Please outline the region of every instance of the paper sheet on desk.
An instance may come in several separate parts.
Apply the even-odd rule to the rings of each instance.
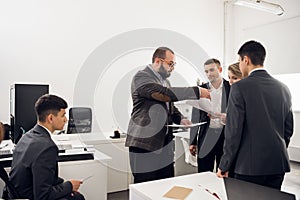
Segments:
[[[216,174],[214,173],[209,173],[203,172],[203,180],[199,182],[198,188],[203,192],[200,193],[206,193],[206,196],[210,196],[214,198],[213,199],[217,200],[217,198],[211,194],[209,193],[216,193],[218,197],[222,200],[228,200],[226,190],[225,183],[223,178],[218,178]],[[205,190],[209,190],[209,192],[207,191]],[[206,181],[203,181],[204,180]]]
[[[194,189],[184,187],[176,186],[172,187],[167,193],[165,193],[163,197],[171,198],[176,199],[184,200],[192,191]]]

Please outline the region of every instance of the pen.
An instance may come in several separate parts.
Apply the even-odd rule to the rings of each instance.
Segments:
[[[219,196],[214,192],[212,192],[206,188],[205,188],[200,185],[197,186],[204,188],[205,192],[206,191],[217,198],[217,199],[221,200]]]

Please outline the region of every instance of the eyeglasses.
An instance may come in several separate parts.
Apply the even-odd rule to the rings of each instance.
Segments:
[[[161,61],[166,63],[170,66],[168,67],[176,67],[174,66],[178,63],[171,61],[167,62],[166,60],[162,59],[160,59]]]

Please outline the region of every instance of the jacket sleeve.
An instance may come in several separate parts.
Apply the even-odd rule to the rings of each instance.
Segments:
[[[291,108],[290,111],[289,111],[287,116],[285,120],[284,138],[286,145],[287,149],[288,148],[291,136],[293,135],[293,128],[294,130],[293,125],[294,127],[293,122],[293,114]]]
[[[234,84],[231,89],[231,90],[228,103],[227,115],[225,133],[225,138],[224,142],[223,151],[224,152],[220,162],[219,168],[224,172],[229,171],[230,168],[236,156],[239,147],[241,142],[243,127],[244,122],[245,118],[245,107],[243,99],[238,87],[237,88],[237,84]]]
[[[190,128],[190,145],[197,145],[197,138],[199,130],[199,126],[195,126],[195,127]],[[200,121],[200,110],[196,108],[192,108],[192,113],[191,122],[194,123],[199,123]]]
[[[42,152],[40,152],[38,156],[34,162],[32,167],[33,183],[33,191],[34,199],[43,200],[58,199],[72,192],[72,184],[69,182],[62,182],[56,185],[54,185],[57,181],[57,150],[56,146],[50,146],[49,148],[45,148]]]
[[[132,86],[132,93],[137,92],[140,96],[151,100],[155,100],[165,102],[173,102],[188,99],[199,99],[200,97],[199,87],[165,87],[160,84],[156,83],[153,78],[149,77],[148,73],[138,72],[133,79]]]
[[[183,116],[176,106],[173,106],[172,121],[176,124],[180,124],[181,122],[181,118],[182,120]]]

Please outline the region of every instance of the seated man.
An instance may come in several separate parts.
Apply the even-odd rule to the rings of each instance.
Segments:
[[[13,158],[10,176],[10,180],[22,198],[27,198],[31,200],[84,200],[84,197],[78,191],[82,181],[76,180],[64,181],[62,178],[58,177],[58,148],[51,138],[50,134],[57,130],[62,130],[67,120],[66,115],[67,102],[61,98],[54,95],[48,95],[48,94],[40,97],[35,104],[35,109],[38,121],[36,125],[28,132],[24,134],[17,144],[13,153]]]

